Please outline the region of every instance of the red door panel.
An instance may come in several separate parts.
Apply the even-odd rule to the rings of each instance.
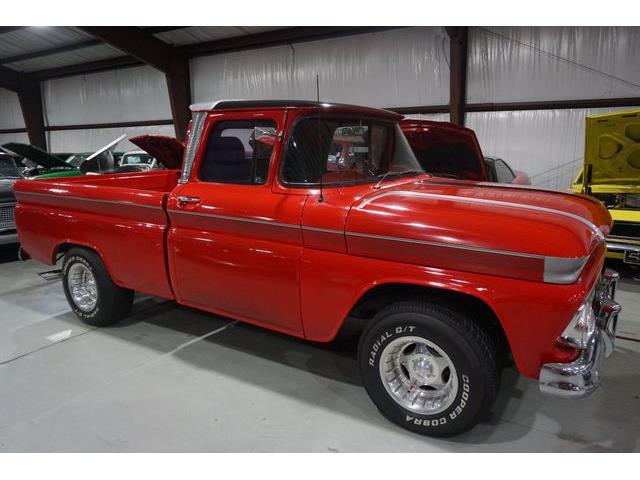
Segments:
[[[301,221],[305,195],[289,195],[273,192],[270,185],[273,171],[264,185],[242,185],[198,181],[199,152],[189,182],[176,188],[167,203],[171,224],[168,236],[169,269],[179,302],[273,328],[294,335],[303,336],[300,310],[299,273],[302,246]],[[284,117],[283,112],[274,112],[270,116],[276,123],[277,132],[282,130]],[[224,121],[251,119],[253,114],[224,115]],[[269,168],[273,170],[280,146],[277,136]],[[205,139],[214,126],[209,124],[205,129]],[[184,203],[184,197],[195,203]],[[205,148],[206,141],[201,144],[201,150]],[[214,123],[216,118],[209,118],[209,122]]]

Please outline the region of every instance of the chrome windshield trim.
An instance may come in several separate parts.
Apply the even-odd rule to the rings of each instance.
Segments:
[[[160,206],[147,205],[128,201],[120,201],[110,200],[94,199],[69,195],[37,192],[27,192],[19,191],[15,193],[18,197],[25,195],[49,197],[53,197],[57,199],[63,199],[76,200],[84,202],[89,202],[105,204],[120,205],[130,206],[151,209],[160,210],[164,209]]]
[[[363,209],[369,204],[381,198],[388,196],[406,196],[428,198],[442,199],[457,202],[462,202],[507,207],[549,213],[573,219],[585,225],[601,240],[605,240],[604,234],[593,223],[578,215],[550,208],[505,201],[452,195],[407,191],[386,191],[366,198],[358,205],[357,209]]]
[[[192,126],[185,152],[182,172],[178,182],[182,184],[186,183],[188,181],[195,158],[196,153],[200,144],[205,120],[207,115],[207,111],[202,111],[198,110],[193,112],[192,117]]]

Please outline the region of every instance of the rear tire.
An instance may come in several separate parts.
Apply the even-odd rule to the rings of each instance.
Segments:
[[[68,302],[73,311],[84,323],[94,326],[107,326],[118,322],[128,314],[131,308],[133,301],[134,292],[116,285],[110,277],[100,257],[93,251],[82,248],[71,248],[65,256],[62,272],[63,289]]]
[[[497,366],[495,346],[486,332],[470,318],[449,308],[431,303],[413,301],[394,304],[384,309],[373,318],[361,337],[358,349],[358,360],[364,385],[371,399],[384,416],[401,427],[423,435],[438,437],[453,436],[468,430],[486,415],[494,402],[497,391],[499,371]]]

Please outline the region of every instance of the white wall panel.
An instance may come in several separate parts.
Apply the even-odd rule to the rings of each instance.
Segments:
[[[427,120],[447,122],[451,121],[450,120],[450,113],[436,113],[434,114],[413,114],[405,115],[405,119]]]
[[[143,66],[134,68],[120,69],[84,75],[54,79],[43,82],[43,92],[45,111],[45,124],[53,126],[146,120],[171,119],[171,114],[168,93],[164,74],[151,67]]]
[[[321,100],[388,107],[444,104],[448,103],[449,89],[449,75],[447,63],[448,45],[444,29],[437,27],[418,27],[309,42],[277,47],[196,58],[191,61],[192,87],[194,101],[208,101],[226,98],[269,99],[316,99],[316,75],[319,75]]]
[[[194,102],[202,102],[223,99],[256,99],[305,98],[296,96],[292,92],[292,56],[291,47],[285,46],[254,50],[244,51],[206,57],[198,57],[190,61],[192,86],[192,97]]]
[[[584,156],[585,115],[625,110],[623,107],[617,109],[579,109],[467,113],[466,118],[467,126],[475,131],[485,156],[494,156],[505,159],[513,169],[525,171],[531,178],[532,184],[548,188],[566,190],[582,165]]]
[[[124,133],[129,137],[146,134],[153,134],[171,136],[175,136],[174,125],[160,125],[156,126],[116,128],[81,130],[52,131],[47,133],[48,139],[49,151],[54,152],[92,152],[109,143]],[[117,146],[116,151],[125,151],[139,149],[125,139]]]
[[[24,121],[20,107],[18,96],[15,92],[0,88],[0,129],[24,128]]]
[[[29,143],[27,133],[12,133],[8,134],[0,134],[0,145],[10,142]]]
[[[320,76],[320,100],[360,104],[377,107],[396,107],[447,104],[449,99],[449,72],[445,54],[448,55],[448,39],[442,27],[420,27],[381,32],[305,43],[295,45],[294,83],[303,98],[316,99],[316,74]]]
[[[640,68],[638,62],[640,51],[640,29],[636,27],[472,27],[469,34],[469,58],[467,84],[467,99],[468,103],[485,102],[535,101],[554,100],[629,97],[640,96]]]

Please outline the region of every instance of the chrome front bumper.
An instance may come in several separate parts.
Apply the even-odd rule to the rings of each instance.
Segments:
[[[621,242],[617,242],[613,239],[609,238],[607,242],[607,251],[613,253],[624,253],[628,251],[633,252],[640,252],[640,246],[637,244],[627,243]]]
[[[612,354],[614,347],[618,315],[621,309],[620,305],[614,300],[616,287],[619,276],[617,272],[606,268],[597,286],[594,302],[594,308],[596,315],[596,329],[588,343],[587,348],[583,349],[579,358],[570,363],[549,363],[542,366],[539,379],[540,390],[544,393],[565,398],[579,398],[588,396],[596,390],[600,383],[600,370],[605,358]]]

